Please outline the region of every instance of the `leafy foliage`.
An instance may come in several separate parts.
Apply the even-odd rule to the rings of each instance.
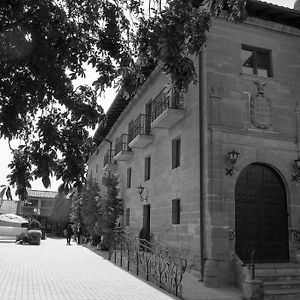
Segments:
[[[98,213],[97,206],[96,197],[100,197],[99,194],[100,190],[98,184],[90,177],[86,182],[83,187],[81,193],[74,196],[72,200],[71,214],[70,217],[72,224],[73,222],[76,229],[78,224],[84,225],[84,231],[91,235],[95,234],[94,228],[97,221],[100,215]]]
[[[64,227],[68,224],[70,217],[72,201],[71,199],[67,199],[65,195],[61,194],[58,194],[55,198],[52,206],[50,216],[49,216],[52,221],[60,224]]]
[[[102,227],[113,229],[116,223],[117,218],[121,215],[123,215],[123,206],[122,199],[118,198],[119,188],[118,190],[119,179],[118,175],[113,173],[109,172],[104,176],[103,175],[102,181],[103,185],[107,188],[107,192],[104,201],[98,201],[98,206],[102,214],[102,223],[103,221]]]
[[[60,189],[66,192],[74,186],[80,191],[84,182],[85,170],[84,162],[94,147],[87,130],[94,127],[103,117],[103,111],[97,99],[106,88],[116,84],[121,86],[129,98],[134,95],[138,86],[141,85],[157,64],[161,64],[175,86],[180,91],[185,91],[191,82],[195,82],[197,78],[195,68],[191,56],[199,53],[206,41],[206,34],[210,27],[212,16],[219,16],[224,8],[227,13],[227,18],[237,22],[245,19],[245,0],[239,0],[167,0],[164,6],[160,0],[147,1],[148,6],[141,0],[102,0],[63,0],[59,1],[47,0],[7,0],[2,3],[0,9],[0,67],[1,71],[0,90],[0,137],[10,140],[17,138],[23,141],[22,146],[15,150],[13,161],[10,166],[12,170],[10,182],[18,187],[17,193],[23,197],[30,181],[34,178],[41,178],[45,187],[50,187],[50,176],[54,175],[64,181]],[[96,69],[98,76],[93,87],[82,86],[76,89],[72,84],[73,79],[85,76],[84,64],[89,65]]]

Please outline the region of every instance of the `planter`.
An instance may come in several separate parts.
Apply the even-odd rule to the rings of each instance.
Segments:
[[[40,245],[40,241],[42,236],[42,232],[39,230],[29,230],[28,232],[28,236],[30,244],[31,245]]]

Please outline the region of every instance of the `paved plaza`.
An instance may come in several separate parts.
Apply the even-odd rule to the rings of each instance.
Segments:
[[[142,299],[145,300],[174,300],[174,297],[152,286],[129,273],[123,270],[86,248],[74,243],[68,247],[64,239],[56,239],[48,238],[42,241],[40,246],[29,246],[0,242],[0,300],[48,300],[52,299],[59,300],[83,300],[87,299],[108,300],[121,300],[125,299],[136,300]]]

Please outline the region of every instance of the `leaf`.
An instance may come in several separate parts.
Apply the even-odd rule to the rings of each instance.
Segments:
[[[44,176],[42,179],[43,184],[45,188],[48,188],[51,184],[50,178],[48,176]]]

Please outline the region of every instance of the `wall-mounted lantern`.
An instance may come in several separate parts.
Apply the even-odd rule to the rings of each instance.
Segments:
[[[41,211],[40,212],[40,208],[34,208],[33,210],[35,215],[40,215]]]
[[[141,185],[137,187],[137,191],[140,198],[140,201],[145,202],[143,201],[147,202],[148,201],[148,197],[143,195],[145,194],[144,193],[145,187],[144,187]]]
[[[235,168],[235,165],[237,161],[239,155],[238,151],[237,153],[234,149],[232,151],[227,153],[229,160],[231,164],[231,166],[227,168],[225,168],[226,174],[224,175],[228,175],[232,176],[234,171],[234,170],[238,170]]]
[[[299,159],[294,160],[295,170],[296,168],[296,174],[292,174],[292,181],[296,181],[300,180],[300,157],[297,158]]]

